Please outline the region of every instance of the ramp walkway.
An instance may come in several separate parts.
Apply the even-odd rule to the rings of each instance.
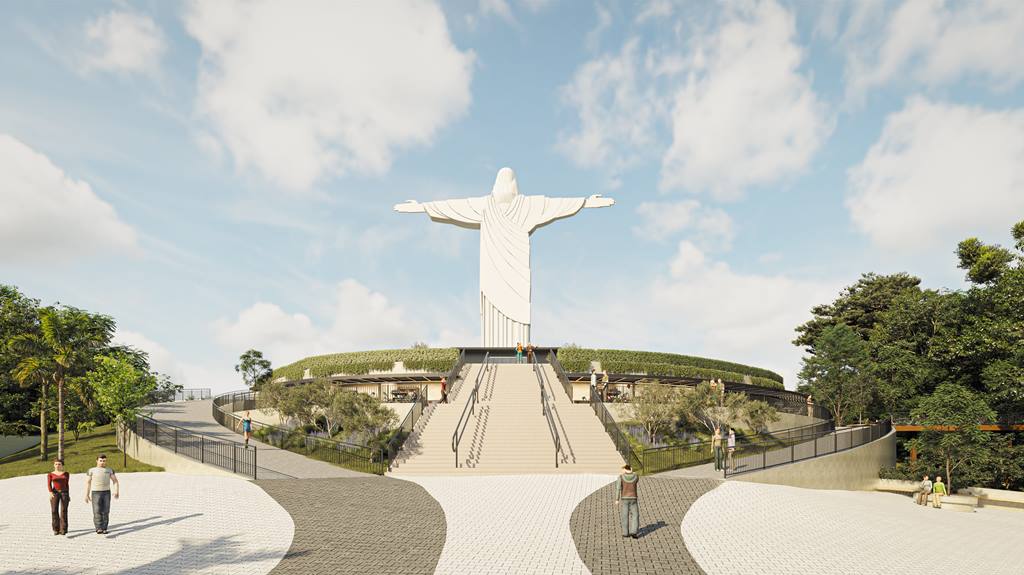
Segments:
[[[263,443],[252,439],[249,444],[256,446],[258,453],[258,464],[261,469],[257,471],[257,479],[356,477],[367,477],[371,475],[346,469]],[[201,435],[228,442],[240,442],[241,436],[220,425],[212,416],[212,399],[197,401],[173,402],[149,405],[143,409],[156,421],[180,427]]]

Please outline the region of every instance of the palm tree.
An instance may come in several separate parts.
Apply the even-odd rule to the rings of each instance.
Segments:
[[[47,412],[48,388],[49,376],[47,347],[39,333],[26,333],[18,335],[11,339],[9,347],[20,359],[11,373],[21,387],[27,388],[38,384],[40,388],[39,406],[40,452],[40,460],[45,461],[48,456],[48,435]]]
[[[24,356],[15,369],[14,374],[18,381],[47,380],[41,384],[44,399],[46,384],[55,385],[57,390],[58,427],[58,458],[63,458],[64,444],[64,391],[67,378],[88,370],[95,354],[106,347],[111,341],[115,327],[114,320],[108,316],[92,314],[70,306],[52,307],[40,309],[40,335],[28,334],[24,337],[15,338],[22,340],[21,345],[33,351]],[[41,427],[45,422],[45,417],[41,415]]]

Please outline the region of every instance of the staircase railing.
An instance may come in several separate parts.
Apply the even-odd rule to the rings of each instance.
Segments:
[[[464,349],[460,351],[460,352],[457,360],[448,374],[446,378],[448,389],[449,401],[455,399],[459,390],[461,389],[461,383],[456,387],[458,377],[466,360],[466,353]]]
[[[550,399],[545,388],[544,374],[542,369],[538,363],[533,363],[533,369],[537,378],[540,390],[540,399],[542,407],[542,413],[545,417],[553,441],[555,452],[555,467],[559,468],[559,457],[562,451],[560,435],[555,424],[552,412],[553,407],[550,403]]]
[[[562,385],[565,392],[570,400],[571,402],[573,400],[572,389],[572,385],[569,381],[567,376],[555,353],[553,351],[549,351],[547,358],[548,363],[552,365],[557,377]]]
[[[417,422],[429,405],[427,393],[427,386],[423,384],[414,394],[411,408],[397,428],[393,436],[384,447],[388,470],[391,471],[395,459],[399,451],[402,447],[406,439],[412,434]]]
[[[490,354],[486,353],[472,390],[470,399],[467,403],[460,417],[452,436],[452,450],[455,456],[455,466],[459,468],[459,445],[461,441],[462,435],[469,420],[469,416],[473,415],[478,398],[480,385],[483,380],[483,376],[487,370],[489,365]]]

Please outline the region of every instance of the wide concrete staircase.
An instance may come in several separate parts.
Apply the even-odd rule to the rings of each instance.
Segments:
[[[589,405],[572,403],[560,385],[551,366],[542,363],[544,385],[552,408],[552,416],[562,448],[556,469],[554,441],[542,409],[538,379],[531,364],[489,364],[482,377],[477,405],[465,428],[459,447],[459,466],[455,467],[455,456],[451,449],[452,435],[468,401],[481,367],[476,363],[467,372],[460,391],[451,404],[436,406],[427,425],[409,438],[392,472],[401,475],[423,474],[432,475],[596,473],[615,474],[623,462]]]

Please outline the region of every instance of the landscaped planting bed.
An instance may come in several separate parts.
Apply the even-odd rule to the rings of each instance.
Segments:
[[[458,358],[458,348],[417,348],[413,349],[383,350],[339,353],[308,357],[277,369],[273,373],[274,378],[284,377],[289,380],[302,379],[306,368],[310,370],[312,377],[323,377],[336,374],[361,375],[374,371],[388,371],[392,369],[395,362],[402,362],[407,370],[426,372],[447,372]]]
[[[750,376],[752,384],[768,388],[783,389],[783,377],[769,370],[726,361],[667,353],[621,350],[574,348],[563,348],[558,351],[558,358],[566,372],[589,372],[591,361],[600,361],[602,368],[610,373],[627,374],[635,373],[656,376],[690,377],[706,379],[720,379],[731,381],[742,382],[744,376]]]

